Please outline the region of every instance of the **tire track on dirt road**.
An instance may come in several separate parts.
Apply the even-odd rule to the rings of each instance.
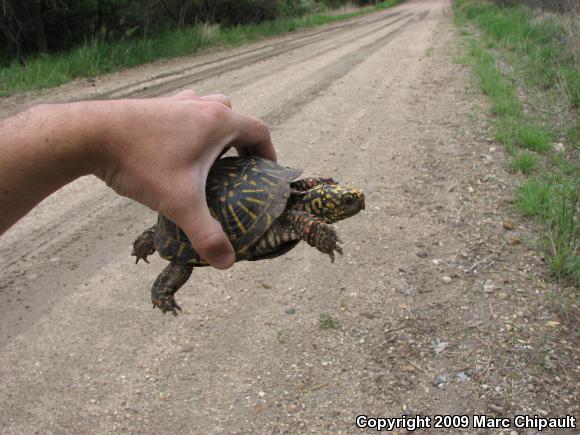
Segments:
[[[400,15],[403,11],[395,11],[380,16],[365,20],[367,17],[315,31],[309,31],[304,35],[274,43],[243,51],[239,53],[200,63],[193,66],[164,73],[105,92],[95,94],[94,98],[101,99],[120,98],[142,96],[157,96],[175,89],[179,89],[180,85],[174,83],[184,81],[191,84],[217,74],[220,74],[262,61],[273,57],[282,55],[290,51],[297,50],[305,46],[342,34],[348,33],[348,31],[362,23],[366,26]],[[220,64],[203,71],[182,76],[186,72],[213,65]],[[159,85],[150,85],[158,80],[164,80]],[[169,79],[174,76],[181,76],[173,79]],[[166,85],[168,90],[163,90]],[[337,31],[338,35],[333,35]]]
[[[170,93],[179,89],[190,86],[201,81],[235,70],[262,62],[317,43],[330,41],[333,47],[339,46],[339,43],[333,43],[331,37],[336,35],[325,34],[313,40],[309,40],[299,44],[291,44],[271,52],[261,53],[255,55],[226,65],[218,65],[196,73],[190,74],[186,76],[163,82],[157,85],[150,86],[145,89],[137,91],[133,91],[127,96],[143,98],[154,97]],[[350,39],[350,41],[367,36],[384,28],[389,27],[413,15],[411,13],[365,32]],[[318,53],[309,55],[304,61],[307,61],[319,55]],[[352,28],[348,27],[345,29],[339,29],[345,34]],[[260,77],[259,76],[250,78],[254,80]],[[269,74],[270,72],[259,75]]]
[[[370,56],[382,48],[389,41],[406,29],[408,25],[422,21],[428,14],[428,12],[424,12],[415,18],[410,19],[406,21],[400,26],[382,36],[374,41],[356,49],[341,57],[332,63],[327,65],[317,73],[317,79],[315,84],[302,91],[294,98],[286,101],[278,108],[270,112],[261,118],[273,128],[278,123],[290,117],[328,88],[336,81],[348,74],[351,70],[361,63]]]

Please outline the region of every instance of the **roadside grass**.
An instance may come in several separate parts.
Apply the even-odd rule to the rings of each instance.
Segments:
[[[71,81],[78,78],[88,78],[160,59],[191,55],[208,48],[226,46],[237,46],[261,39],[351,18],[397,5],[405,0],[388,0],[374,6],[336,14],[331,11],[298,17],[292,17],[269,21],[258,24],[230,27],[202,24],[181,30],[169,31],[149,38],[110,42],[95,40],[87,41],[79,47],[66,53],[43,55],[28,59],[25,65],[15,62],[8,66],[0,68],[0,97],[37,89],[54,87]]]
[[[494,139],[503,145],[510,156],[508,166],[515,172],[521,173],[524,179],[517,192],[515,206],[521,213],[541,223],[542,231],[539,244],[544,253],[552,275],[565,285],[569,283],[577,289],[574,295],[566,294],[566,302],[560,301],[554,303],[555,307],[569,306],[571,300],[576,301],[580,280],[580,226],[578,217],[580,180],[580,52],[572,36],[580,27],[580,21],[573,16],[561,16],[534,11],[524,7],[500,7],[482,0],[454,0],[455,20],[460,29],[466,48],[456,61],[471,66],[480,83],[483,93],[489,97],[493,117]]]
[[[511,169],[515,172],[520,172],[525,175],[529,175],[535,172],[539,164],[539,160],[537,156],[528,151],[523,151],[521,152],[516,152],[512,153],[510,161],[510,165]]]

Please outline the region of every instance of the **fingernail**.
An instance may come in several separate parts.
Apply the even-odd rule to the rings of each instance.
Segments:
[[[228,251],[217,255],[213,258],[211,262],[212,266],[218,269],[222,270],[227,269],[233,265],[235,258],[232,251]]]

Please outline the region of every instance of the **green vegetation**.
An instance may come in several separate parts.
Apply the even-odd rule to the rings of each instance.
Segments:
[[[527,151],[521,152],[513,152],[510,161],[510,166],[515,172],[519,171],[525,175],[530,175],[535,171],[539,164],[539,160],[537,156]]]
[[[67,52],[35,56],[19,61],[15,60],[0,69],[0,97],[19,92],[57,86],[77,78],[85,78],[161,59],[194,54],[203,49],[219,46],[236,46],[263,38],[346,19],[401,3],[402,0],[388,0],[350,13],[334,14],[329,10],[322,12],[297,16],[289,16],[290,12],[279,13],[280,17],[258,23],[227,26],[206,23],[183,26],[175,30],[158,30],[153,36],[108,38],[96,36]],[[307,11],[320,9],[325,3],[302,1],[303,5],[310,4],[294,12],[301,14]],[[329,3],[341,4],[346,2],[337,1]],[[231,22],[231,17],[223,21]]]
[[[321,330],[332,330],[337,329],[339,325],[338,320],[335,319],[331,314],[327,313],[321,313],[319,319],[319,326]]]
[[[454,5],[455,16],[466,44],[466,53],[460,61],[471,65],[478,78],[484,93],[489,97],[494,118],[494,139],[502,144],[511,155],[508,166],[525,177],[517,193],[516,206],[524,215],[539,221],[543,229],[540,245],[544,251],[551,271],[556,278],[576,286],[580,286],[580,228],[578,216],[580,180],[580,115],[580,49],[577,43],[580,22],[574,14],[558,15],[516,5],[510,0],[510,6],[498,6],[489,2],[472,0],[455,0]]]

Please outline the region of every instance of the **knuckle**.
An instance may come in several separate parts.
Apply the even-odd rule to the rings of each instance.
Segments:
[[[211,101],[213,102],[208,102],[205,108],[205,112],[208,117],[210,121],[220,123],[224,122],[227,118],[229,114],[230,109],[222,103]]]

